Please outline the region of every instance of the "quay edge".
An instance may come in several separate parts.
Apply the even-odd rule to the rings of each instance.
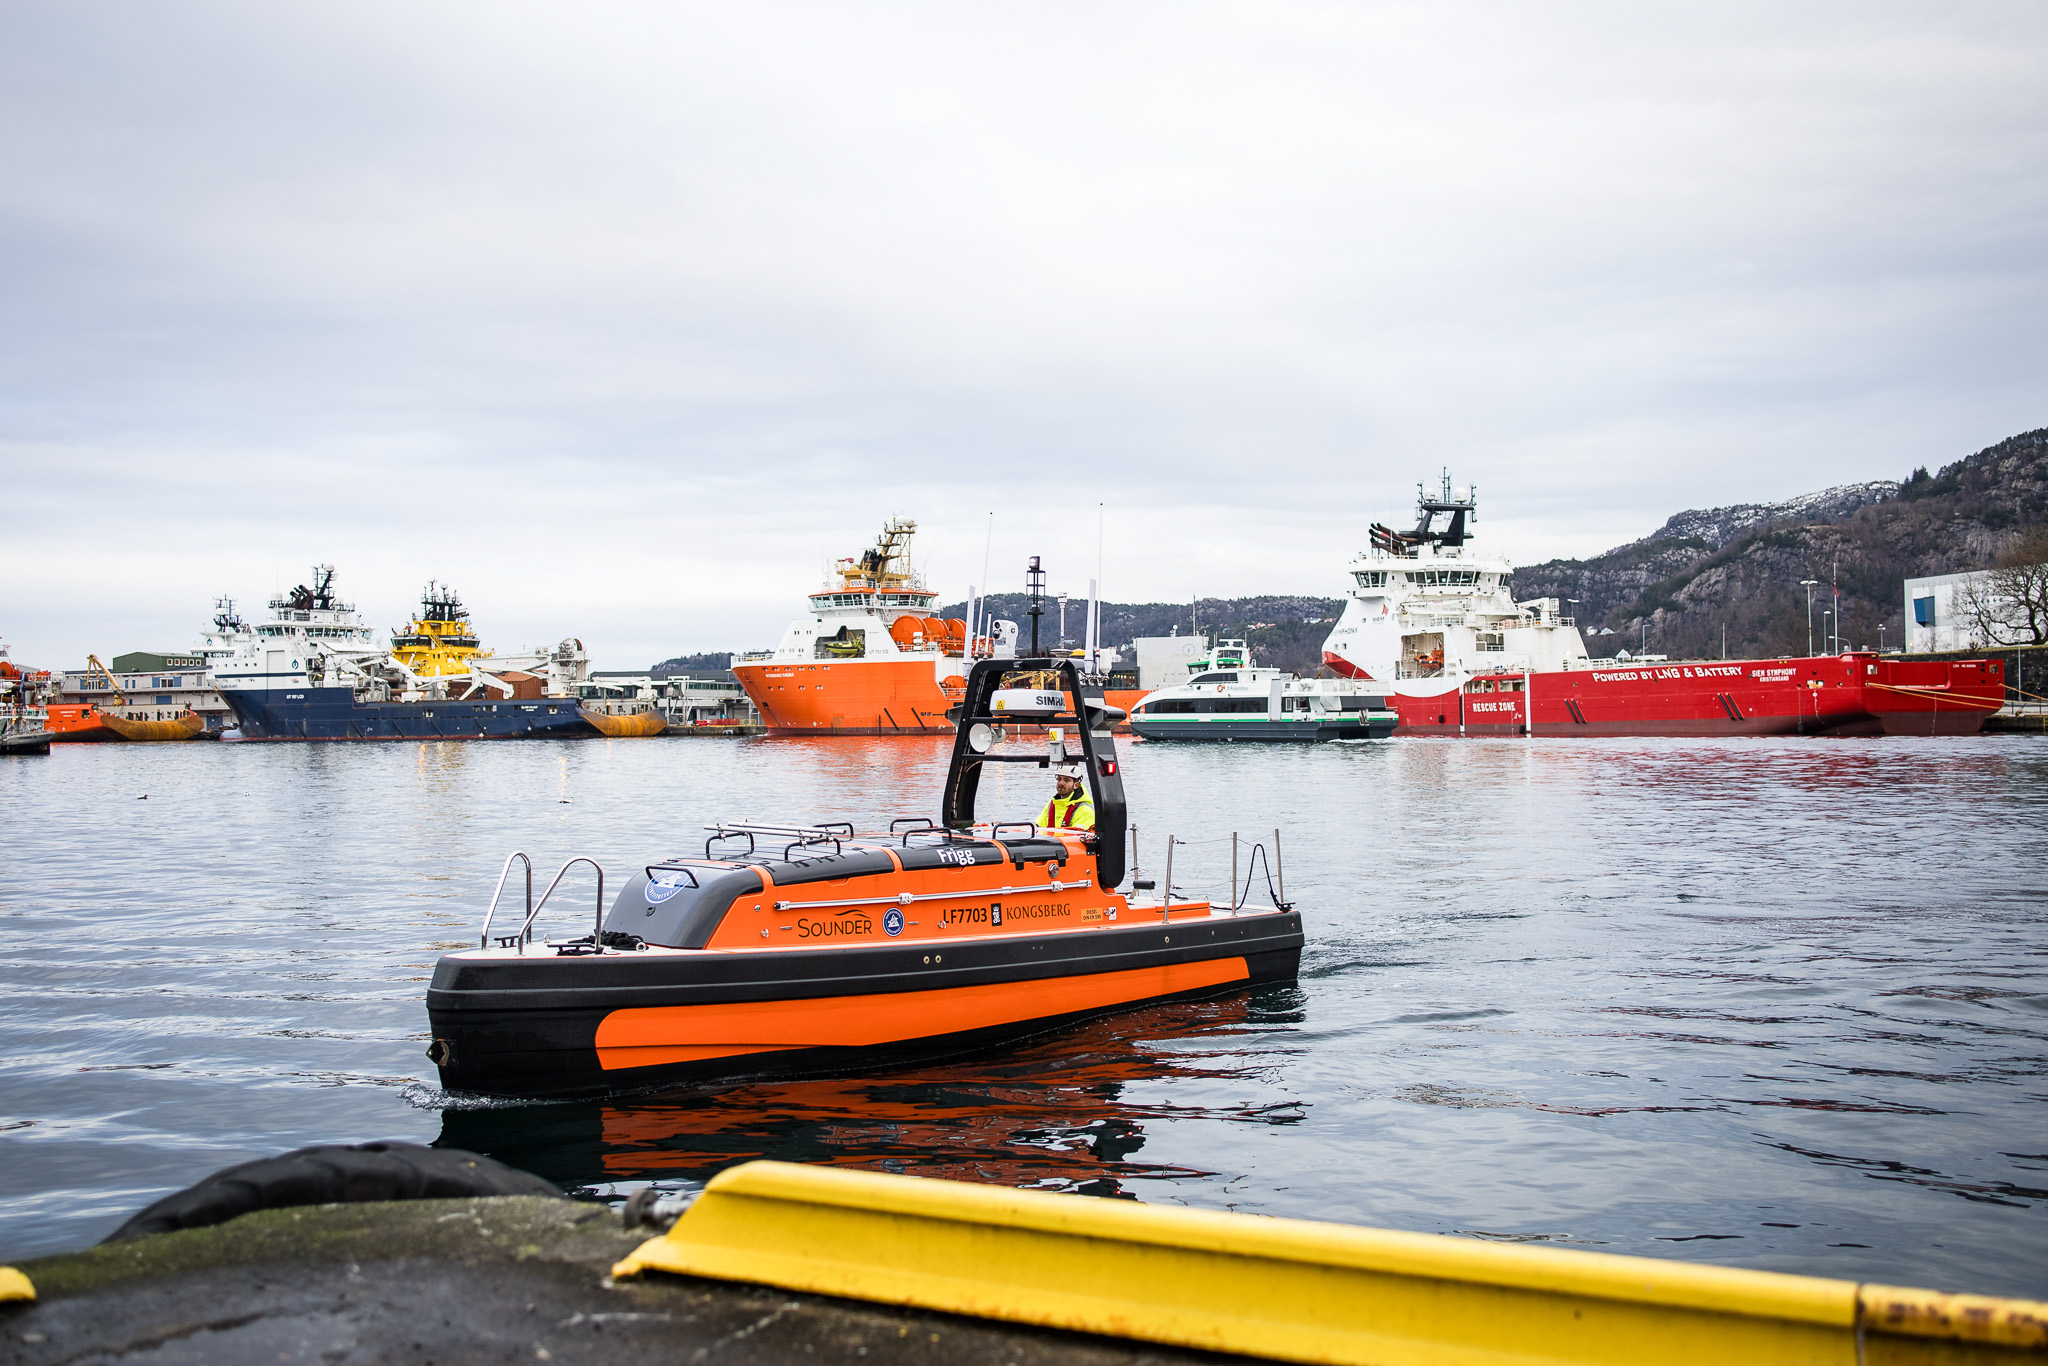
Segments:
[[[614,1281],[606,1271],[645,1240],[645,1231],[626,1232],[616,1212],[602,1204],[531,1196],[309,1206],[259,1211],[217,1226],[157,1234],[20,1263],[39,1296],[35,1302],[0,1306],[0,1361],[31,1366],[89,1358],[109,1362],[175,1359],[226,1363],[335,1358],[402,1363],[548,1361],[632,1366],[715,1353],[720,1362],[917,1363],[992,1361],[1027,1366],[1126,1366],[1218,1362],[1212,1354],[704,1279],[659,1277]]]
[[[752,1162],[717,1175],[664,1235],[644,1240],[602,1205],[530,1195],[259,1210],[219,1225],[139,1237],[22,1264],[39,1298],[0,1307],[0,1359],[29,1363],[160,1358],[167,1343],[208,1362],[326,1359],[628,1362],[719,1354],[719,1360],[892,1363],[991,1360],[1027,1366],[1260,1359],[1409,1366],[1741,1361],[1759,1366],[1967,1366],[2048,1361],[2048,1304],[1589,1252],[1525,1246],[773,1162]]]

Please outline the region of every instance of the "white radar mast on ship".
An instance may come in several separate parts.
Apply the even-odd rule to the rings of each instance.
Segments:
[[[1407,696],[1450,694],[1475,674],[1574,668],[1586,661],[1584,644],[1573,620],[1562,615],[1556,597],[1517,603],[1510,592],[1512,564],[1503,557],[1472,553],[1468,547],[1477,513],[1476,488],[1454,487],[1446,469],[1437,491],[1418,484],[1418,523],[1412,531],[1398,532],[1376,522],[1369,530],[1369,546],[1350,563],[1352,580],[1343,612],[1323,646],[1324,663],[1338,674],[1390,684]]]

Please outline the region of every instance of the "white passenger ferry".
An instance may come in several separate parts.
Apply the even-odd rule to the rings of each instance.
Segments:
[[[1129,724],[1135,733],[1149,739],[1292,741],[1384,738],[1394,730],[1397,720],[1384,687],[1351,678],[1300,678],[1289,672],[1253,666],[1244,640],[1220,640],[1208,656],[1191,663],[1188,682],[1151,693],[1131,712]]]

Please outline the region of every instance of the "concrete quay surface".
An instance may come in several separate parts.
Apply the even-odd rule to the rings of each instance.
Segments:
[[[0,1363],[228,1363],[636,1363],[844,1363],[848,1366],[980,1362],[1026,1366],[1134,1366],[1138,1363],[1244,1362],[1244,1358],[657,1273],[614,1283],[608,1269],[649,1237],[647,1230],[625,1231],[616,1212],[602,1205],[530,1195],[311,1206],[254,1212],[218,1226],[152,1235],[17,1264],[39,1292],[35,1304],[0,1308]]]

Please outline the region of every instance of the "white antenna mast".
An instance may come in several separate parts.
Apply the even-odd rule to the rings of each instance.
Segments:
[[[990,561],[990,553],[992,545],[993,511],[988,512],[988,518],[985,541],[984,569],[982,582],[988,582],[988,573]],[[989,624],[990,628],[985,634],[992,636],[992,609],[988,609],[984,598],[984,614],[991,618]]]

